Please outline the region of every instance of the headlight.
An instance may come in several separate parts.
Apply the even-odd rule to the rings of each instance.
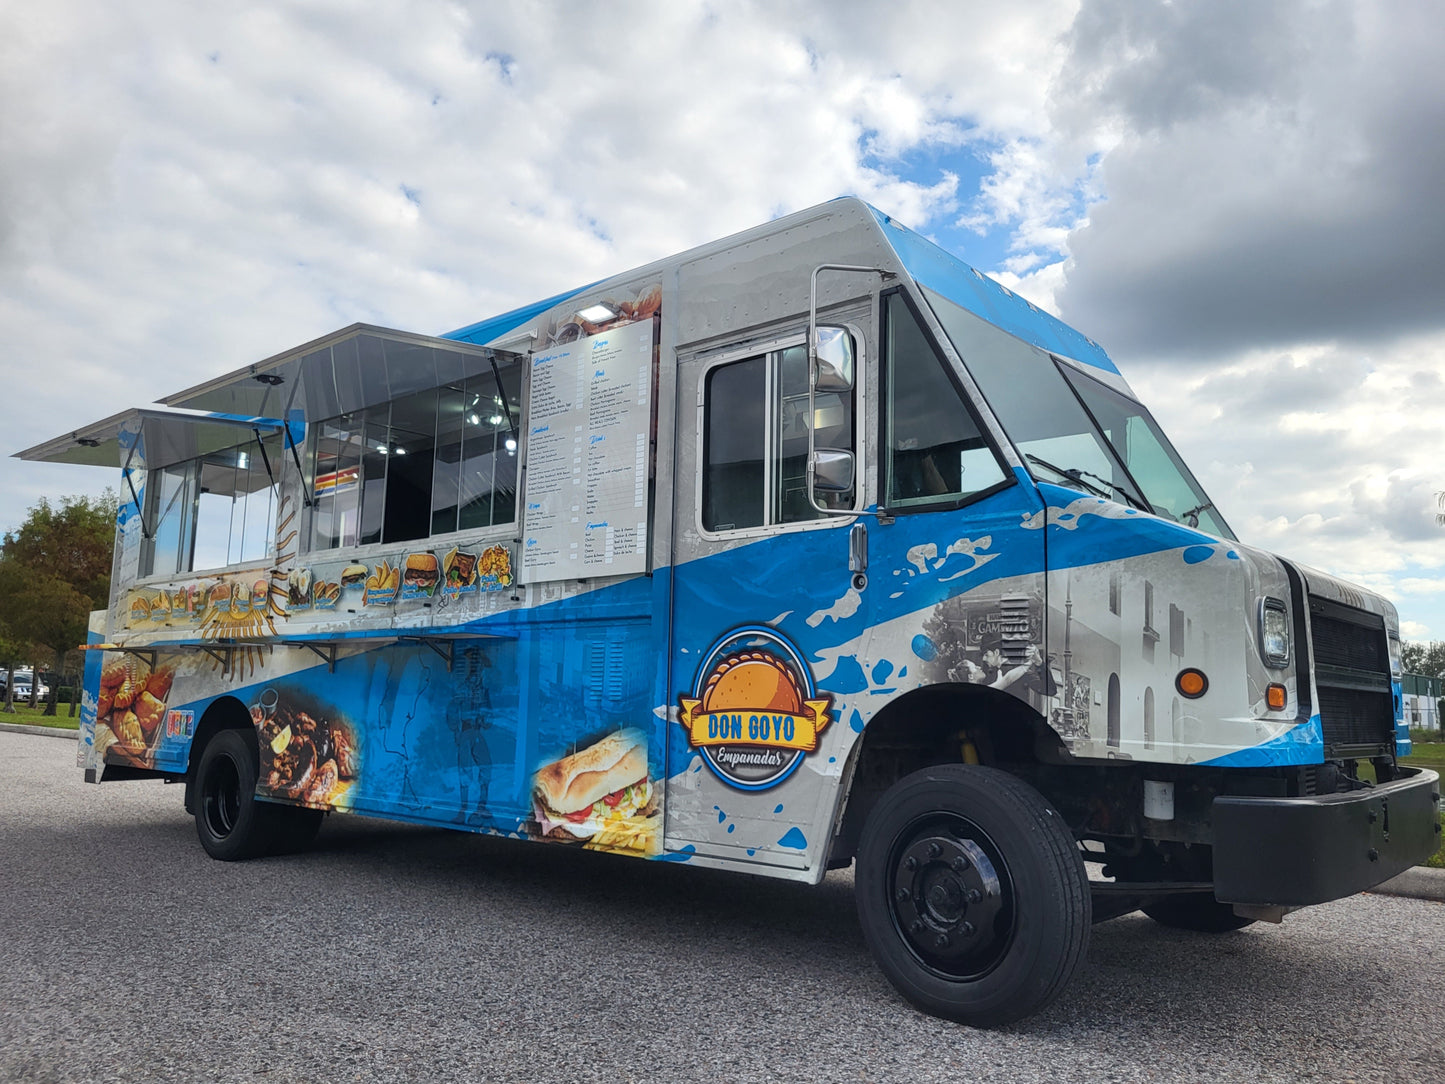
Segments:
[[[1267,666],[1280,669],[1289,663],[1291,651],[1290,633],[1287,608],[1281,600],[1268,597],[1261,600],[1259,615],[1259,644],[1261,654]]]
[[[1391,634],[1388,638],[1388,650],[1391,675],[1394,680],[1400,680],[1402,676],[1401,642],[1397,635]]]

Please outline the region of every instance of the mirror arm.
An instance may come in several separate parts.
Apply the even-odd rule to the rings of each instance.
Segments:
[[[814,424],[815,414],[815,396],[818,364],[816,335],[817,323],[817,284],[819,274],[824,270],[877,275],[884,281],[894,277],[894,273],[875,267],[825,263],[815,267],[811,276],[810,303],[807,333],[808,365],[808,412],[806,423],[808,434],[808,453],[805,477],[805,489],[808,502],[814,511],[824,515],[837,516],[880,515],[878,511],[832,509],[821,506],[815,496],[814,487],[816,454]],[[855,446],[854,490],[856,504],[862,496],[858,454]]]

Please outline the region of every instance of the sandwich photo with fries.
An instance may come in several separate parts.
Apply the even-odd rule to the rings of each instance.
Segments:
[[[542,838],[566,842],[579,842],[590,849],[617,850],[646,854],[657,854],[659,844],[660,810],[659,794],[649,778],[647,735],[640,729],[627,727],[538,769],[533,780],[533,812]]]

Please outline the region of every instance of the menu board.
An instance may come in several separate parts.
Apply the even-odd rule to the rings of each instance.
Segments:
[[[524,583],[639,573],[647,568],[647,497],[653,321],[643,319],[534,354],[531,365],[520,577]]]

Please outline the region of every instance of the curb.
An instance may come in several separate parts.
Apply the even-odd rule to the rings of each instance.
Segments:
[[[60,738],[72,740],[78,740],[78,728],[73,729],[0,722],[0,732],[8,732]]]
[[[1367,890],[1371,893],[1445,902],[1445,870],[1421,866],[1409,869],[1399,875]]]

